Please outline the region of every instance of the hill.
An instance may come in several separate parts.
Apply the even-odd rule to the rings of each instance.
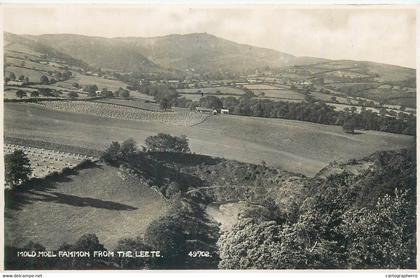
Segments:
[[[64,51],[69,55],[87,62],[90,66],[99,67],[103,69],[114,70],[126,72],[135,71],[146,71],[151,72],[164,70],[155,64],[142,54],[141,49],[137,49],[130,46],[117,40],[99,37],[92,37],[68,34],[64,34],[62,35],[53,35],[25,36],[35,42],[41,42],[47,45],[52,45],[60,51]]]
[[[196,34],[178,35],[170,35],[161,37],[149,38],[118,38],[117,40],[125,43],[136,49],[141,49],[145,55],[158,64],[168,68],[173,68],[182,70],[193,69],[200,72],[207,71],[232,71],[236,72],[268,66],[273,67],[278,67],[293,64],[294,56],[274,50],[256,47],[244,44],[240,44],[205,33],[194,33]]]
[[[240,71],[268,66],[277,67],[292,64],[294,56],[273,50],[255,47],[236,43],[207,34],[200,34],[175,35],[147,38],[106,38],[67,34],[57,34],[34,36],[25,36],[26,39],[52,46],[58,50],[78,59],[85,61],[93,66],[126,72],[137,71],[161,71],[165,69],[203,71]]]
[[[39,60],[43,60],[41,59],[52,61],[63,62],[69,65],[72,65],[80,67],[85,67],[89,65],[80,59],[76,59],[71,55],[67,53],[60,51],[56,48],[47,44],[26,37],[5,32],[4,35],[4,55],[7,57],[14,57],[20,59],[24,58]]]
[[[65,242],[72,243],[85,233],[95,233],[108,249],[114,247],[120,238],[131,237],[142,234],[150,222],[165,214],[167,207],[167,202],[156,192],[140,180],[133,177],[123,178],[118,172],[117,168],[99,164],[79,171],[68,176],[64,176],[55,180],[48,179],[28,190],[23,189],[16,192],[8,199],[9,206],[5,212],[5,225],[6,243],[11,246],[20,247],[31,240],[39,242],[49,249],[57,248]]]

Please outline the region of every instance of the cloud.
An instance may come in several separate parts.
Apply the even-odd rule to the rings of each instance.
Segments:
[[[113,37],[136,36],[144,37],[159,36],[176,33],[180,34],[202,32],[206,32],[234,41],[278,50],[299,56],[310,56],[337,59],[367,60],[406,66],[415,67],[416,36],[415,23],[415,9],[365,8],[359,8],[315,7],[311,9],[292,9],[279,6],[215,6],[145,5],[138,6],[128,5],[122,6],[100,5],[55,5],[45,6],[5,5],[4,24],[6,31],[21,34],[70,33],[96,36]]]

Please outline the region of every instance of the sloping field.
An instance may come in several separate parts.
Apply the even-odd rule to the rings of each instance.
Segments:
[[[82,87],[86,85],[97,85],[100,90],[104,88],[107,88],[108,90],[115,91],[119,89],[120,87],[125,88],[127,85],[122,82],[117,80],[113,80],[105,79],[100,77],[84,75],[77,72],[72,72],[73,74],[72,78],[68,80],[59,82],[56,83],[65,87],[71,87],[73,83],[77,83]]]
[[[63,168],[68,167],[72,168],[74,167],[85,159],[89,159],[93,160],[95,158],[83,155],[68,153],[52,150],[48,150],[40,148],[36,148],[18,145],[10,144],[4,144],[4,153],[9,154],[16,150],[22,150],[27,156],[30,161],[31,166],[32,170],[31,178],[34,177],[41,178],[46,176],[50,174],[55,171],[61,171]]]
[[[188,89],[177,89],[177,92],[181,94],[194,94],[201,95],[201,93],[196,93],[199,91],[206,95],[217,95],[215,94],[224,95],[243,95],[245,92],[242,90],[237,88],[221,86],[222,87],[212,87]]]
[[[269,166],[279,167],[289,171],[313,175],[333,160],[360,158],[379,150],[399,149],[407,146],[414,141],[414,137],[374,131],[364,131],[357,135],[350,135],[343,132],[341,127],[324,125],[305,122],[277,119],[272,119],[225,115],[212,116],[202,123],[191,127],[170,125],[155,121],[136,121],[107,118],[84,114],[54,111],[41,106],[19,103],[5,103],[5,135],[13,137],[26,138],[101,150],[107,147],[111,141],[121,141],[131,137],[141,145],[148,136],[161,132],[177,135],[185,134],[189,139],[192,152],[259,164],[264,160]]]
[[[6,68],[6,74],[10,73],[8,72],[13,72],[17,78],[18,77],[21,75],[23,75],[26,77],[28,77],[30,82],[40,82],[40,78],[41,76],[47,74],[38,70],[24,68],[20,67],[11,66]]]
[[[88,233],[95,233],[106,248],[113,248],[120,239],[126,237],[135,237],[142,234],[150,222],[164,214],[167,208],[166,202],[159,194],[137,179],[131,178],[124,180],[118,175],[118,169],[104,165],[98,165],[94,168],[80,170],[77,175],[68,176],[57,182],[46,182],[40,187],[24,192],[18,192],[13,207],[5,209],[5,245],[20,247],[30,240],[40,243],[49,249],[58,247],[65,242],[73,243],[82,235]]]
[[[282,100],[280,99],[303,100],[305,96],[295,91],[288,89],[271,89],[269,90],[258,90],[253,92],[257,95],[261,95],[262,93],[267,97]]]
[[[124,106],[110,103],[106,103],[83,101],[48,101],[46,102],[38,102],[38,104],[52,110],[67,112],[95,115],[107,118],[111,118],[129,120],[136,120],[157,121],[170,124],[189,126],[200,123],[206,119],[207,115],[188,111],[176,112],[155,112],[149,111],[133,106]]]

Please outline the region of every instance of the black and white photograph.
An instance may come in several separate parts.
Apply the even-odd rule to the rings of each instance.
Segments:
[[[416,109],[416,5],[292,5],[222,4],[213,5],[179,4],[51,4],[3,4],[2,42],[3,58],[3,155],[4,185],[3,267],[5,271],[85,270],[417,270]]]

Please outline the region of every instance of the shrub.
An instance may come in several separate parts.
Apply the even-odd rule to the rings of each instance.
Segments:
[[[29,179],[29,176],[32,172],[30,161],[25,153],[21,150],[16,150],[11,154],[5,155],[5,177],[6,183],[10,185],[12,188]]]
[[[138,150],[136,146],[136,142],[132,139],[128,139],[126,140],[120,144],[120,143],[115,141],[111,143],[111,145],[105,151],[101,156],[101,159],[105,162],[109,164],[114,166],[118,166],[121,162],[126,160],[130,158],[132,155],[136,154]]]
[[[172,136],[168,134],[160,133],[155,136],[149,136],[145,141],[146,147],[148,151],[172,152],[180,152],[189,153],[190,150],[187,137],[184,135],[180,136],[182,137]]]

